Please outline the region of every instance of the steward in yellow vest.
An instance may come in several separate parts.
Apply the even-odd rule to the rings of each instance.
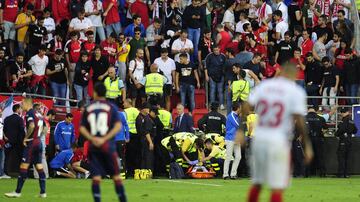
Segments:
[[[159,101],[163,99],[163,88],[167,81],[166,77],[158,73],[158,68],[157,64],[152,64],[150,67],[150,73],[145,76],[141,82],[141,83],[145,88],[145,93],[147,94],[149,103],[152,105],[156,105],[160,102]]]
[[[207,167],[212,167],[217,174],[218,176],[222,174],[221,168],[223,167],[226,151],[226,149],[219,147],[221,146],[214,145],[213,141],[211,139],[207,139],[205,142],[205,151],[203,154],[205,157],[203,161],[206,163]]]
[[[112,102],[117,106],[119,107],[122,102],[126,99],[126,94],[123,82],[119,77],[116,77],[116,72],[114,66],[110,66],[108,70],[108,77],[105,79],[104,84],[106,88],[107,92],[106,93],[106,98],[107,100]]]
[[[233,102],[240,101],[247,101],[250,91],[250,85],[248,81],[244,80],[246,73],[245,71],[241,70],[240,75],[240,79],[236,81],[233,81],[231,88],[232,90],[232,100]]]
[[[136,119],[139,114],[139,110],[131,105],[132,101],[131,99],[126,99],[124,102],[124,110],[126,115],[126,119],[128,124],[130,135],[130,140],[128,144],[127,145],[126,151],[127,167],[128,174],[131,175],[134,173],[134,170],[140,168],[141,152],[141,137],[137,134],[136,123]]]

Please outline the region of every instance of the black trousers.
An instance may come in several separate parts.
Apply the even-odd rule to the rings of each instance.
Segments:
[[[338,159],[338,176],[340,177],[344,176],[344,177],[348,175],[348,168],[349,156],[351,148],[351,143],[348,143],[340,141],[337,153]]]
[[[126,149],[126,145],[125,141],[116,141],[116,147],[117,153],[119,157],[121,160],[121,168],[120,172],[125,172],[126,170],[125,162],[126,160],[125,161]]]
[[[296,140],[294,140],[292,146],[292,157],[294,169],[293,168],[293,173],[294,177],[301,177],[305,175],[305,168],[303,160],[304,160],[303,148],[301,142]]]
[[[140,137],[138,134],[134,134],[130,133],[130,141],[126,146],[127,149],[126,150],[127,152],[125,157],[126,157],[127,174],[129,175],[133,175],[135,169],[140,169],[141,167],[141,148]]]
[[[154,175],[157,176],[164,176],[167,174],[166,169],[166,164],[167,166],[170,162],[170,158],[168,150],[161,144],[161,140],[166,137],[168,136],[169,132],[168,130],[165,130],[161,131],[155,136],[154,141]]]
[[[11,147],[5,149],[5,155],[4,172],[8,175],[13,176],[17,176],[19,173],[19,171],[21,160],[23,153],[23,146],[21,145],[11,145]]]
[[[141,137],[141,169],[149,169],[153,171],[154,169],[154,150],[150,150],[148,141],[147,141],[146,137]]]

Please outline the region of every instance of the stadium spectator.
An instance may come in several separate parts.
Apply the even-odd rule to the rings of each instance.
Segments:
[[[326,55],[326,50],[325,43],[327,39],[327,33],[320,33],[322,34],[318,36],[318,40],[314,44],[312,52],[314,57],[317,61],[322,61],[322,60]]]
[[[286,32],[287,32],[289,28],[287,22],[283,16],[282,11],[278,10],[276,10],[275,12],[274,10],[273,16],[274,20],[276,23],[275,29],[275,33],[273,34],[273,38],[277,40],[277,44],[282,40],[284,40],[284,36]],[[281,0],[276,0],[279,1]]]
[[[116,0],[105,0],[102,2],[104,11],[102,14],[104,18],[105,24],[106,35],[108,36],[113,32],[115,32],[118,36],[121,31],[121,27],[119,14],[118,9],[118,5]]]
[[[280,64],[282,64],[289,61],[292,57],[294,52],[294,50],[296,47],[295,43],[291,40],[291,34],[288,30],[284,35],[284,40],[277,44],[277,50],[275,56],[275,61]]]
[[[46,53],[46,47],[44,46],[40,46],[40,47],[37,54],[31,57],[31,58],[28,62],[31,68],[32,72],[32,77],[30,83],[31,92],[34,93],[38,93],[42,95],[46,95],[46,81],[45,74],[46,68],[49,62],[49,58],[45,55]]]
[[[48,44],[52,39],[53,41],[53,37],[56,27],[56,25],[54,20],[51,16],[51,10],[49,8],[45,8],[44,10],[43,8],[44,25],[47,31],[47,37],[45,37],[44,42],[44,43]]]
[[[180,93],[181,102],[183,106],[186,106],[186,101],[188,97],[189,103],[188,101],[189,111],[192,112],[195,108],[195,86],[200,89],[200,84],[197,67],[192,63],[188,60],[188,58],[187,54],[181,52],[180,57],[180,62],[176,62],[176,77],[175,84],[177,93]]]
[[[308,52],[306,56],[305,75],[305,81],[306,91],[308,96],[318,96],[321,85],[321,84],[323,77],[323,68],[320,63],[320,62],[315,60],[311,52]],[[308,104],[316,107],[318,106],[317,99],[315,98],[309,98],[308,100]]]
[[[216,44],[218,44],[221,53],[225,53],[225,49],[229,43],[230,43],[232,39],[231,40],[231,35],[224,29],[224,25],[220,24],[219,23],[216,27],[217,34],[216,37]]]
[[[335,98],[332,98],[336,96],[339,89],[340,81],[339,71],[332,65],[331,66],[330,60],[327,56],[322,59],[322,64],[324,68],[323,73],[323,78],[319,93],[320,95],[325,96],[323,97],[328,96],[333,97],[329,99],[327,98],[323,98],[322,101],[322,105],[325,106],[329,106],[327,105],[334,106],[335,104]]]
[[[344,88],[345,86],[345,92],[347,96],[353,97],[357,97],[358,95],[360,80],[360,68],[359,70],[360,61],[359,57],[353,53],[354,52],[350,49],[346,49],[345,52],[346,59],[344,63],[343,78],[342,77],[343,83]],[[353,98],[349,100],[348,104],[357,104],[358,100],[354,98]]]
[[[137,49],[136,52],[136,57],[132,60],[129,63],[129,69],[128,73],[129,75],[129,85],[130,97],[132,100],[133,105],[135,105],[137,97],[138,98],[139,96],[141,98],[141,102],[144,103],[146,99],[146,96],[144,87],[140,84],[141,80],[143,80],[146,69],[145,68],[144,55],[144,51],[141,49]]]
[[[81,43],[81,51],[85,51],[87,52],[89,57],[89,61],[90,61],[92,56],[93,56],[94,52],[94,49],[96,45],[95,40],[95,36],[93,31],[91,30],[90,30],[86,32],[85,35],[87,39],[87,40]]]
[[[93,56],[91,61],[90,62],[90,66],[92,69],[93,72],[92,79],[94,85],[97,82],[103,82],[108,73],[109,62],[107,57],[103,56],[102,55],[102,49],[100,45],[96,45],[94,49],[94,56]]]
[[[302,48],[301,49],[301,54],[303,58],[305,58],[307,54],[307,53],[312,52],[314,43],[313,42],[310,38],[310,35],[308,30],[303,30],[302,35],[298,42],[298,47]]]
[[[146,35],[146,31],[144,25],[142,23],[142,18],[138,15],[134,14],[136,15],[133,15],[133,23],[132,23],[126,27],[126,29],[124,31],[124,35],[127,37],[135,37],[135,28],[139,27],[141,31],[141,37],[145,37]]]
[[[10,86],[9,79],[9,69],[7,65],[7,61],[5,57],[6,57],[4,49],[0,49],[0,79],[5,82],[1,82],[0,87],[0,91],[5,92],[7,92],[8,91]]]
[[[313,29],[313,31],[316,35],[318,39],[321,34],[322,36],[322,33],[327,33],[328,35],[328,41],[327,39],[326,43],[333,38],[333,36],[334,30],[330,27],[328,25],[328,20],[327,16],[323,15],[321,15],[318,20],[318,24]]]
[[[146,29],[146,36],[147,46],[149,50],[150,57],[150,61],[153,62],[154,62],[155,59],[160,56],[160,45],[164,38],[161,25],[162,23],[160,19],[156,18],[155,18],[153,23]]]
[[[276,4],[276,8],[273,14],[274,16],[276,15],[275,11],[277,10],[281,11],[282,15],[279,17],[287,24],[289,22],[288,15],[289,17],[288,12],[288,7],[284,2],[283,0],[276,0],[274,1]]]
[[[67,86],[69,82],[68,77],[68,70],[65,59],[63,57],[64,52],[60,49],[59,49],[55,51],[55,54],[53,58],[50,58],[49,64],[47,66],[46,70],[46,74],[49,78],[53,96],[59,98],[65,98],[66,96],[66,92]],[[56,104],[63,105],[66,103],[63,101],[56,101]]]
[[[135,2],[130,5],[129,10],[132,16],[136,15],[140,16],[145,29],[149,26],[150,21],[148,12],[148,8],[146,4],[141,0],[135,0]]]
[[[30,3],[27,7],[26,11],[23,12],[18,15],[16,19],[14,28],[17,32],[17,39],[19,50],[19,51],[24,53],[25,47],[25,40],[26,34],[30,24],[32,24],[35,22],[35,18],[33,15],[34,6],[31,4]]]
[[[16,56],[15,61],[9,64],[10,71],[11,77],[11,87],[13,91],[14,92],[24,93],[23,92],[29,93],[31,91],[30,90],[29,86],[32,75],[32,69],[28,64],[27,62],[24,62],[25,57],[23,53],[17,53]],[[0,51],[0,57],[1,55],[1,49]]]
[[[90,100],[88,87],[90,78],[90,67],[91,69],[90,63],[88,59],[89,57],[87,52],[81,52],[80,59],[81,60],[77,62],[75,69],[74,82],[74,87],[76,94],[76,99],[79,101],[85,101],[85,103],[89,103]]]
[[[91,21],[94,28],[94,37],[96,41],[96,37],[97,35],[100,41],[100,42],[105,40],[106,39],[105,32],[103,25],[101,13],[103,12],[103,6],[102,1],[96,0],[87,0],[84,6],[85,12],[85,16],[89,18]]]
[[[302,26],[304,30],[311,28],[312,28],[318,25],[319,18],[321,15],[321,7],[317,4],[317,0],[310,0],[307,2],[306,0],[304,5],[302,8]]]
[[[305,80],[304,82],[305,76],[305,72],[304,74],[305,67],[304,60],[301,56],[301,49],[297,47],[297,48],[294,49],[293,57],[289,61],[296,65],[297,71],[298,71],[296,79],[296,83],[302,87],[304,88],[305,86]]]
[[[164,94],[166,110],[170,111],[171,106],[171,102],[170,101],[174,84],[175,84],[175,76],[176,66],[175,61],[168,56],[168,49],[162,47],[161,52],[161,57],[155,59],[154,64],[158,65],[159,71],[160,72],[162,72],[164,76],[165,76],[167,81],[165,85],[164,86]]]
[[[126,78],[126,71],[127,69],[126,64],[129,52],[130,52],[131,48],[131,47],[129,44],[129,39],[125,37],[126,36],[122,33],[120,33],[118,41],[118,49],[117,47],[118,56],[117,63],[116,61],[115,65],[117,68],[118,72],[117,74],[124,83],[125,87],[126,86],[126,82],[125,84]]]
[[[260,76],[261,72],[261,65],[260,63],[262,59],[261,55],[259,53],[255,53],[252,59],[253,60],[251,60],[245,64],[243,68],[246,69],[251,70],[258,78],[262,77]]]
[[[247,63],[251,61],[254,55],[252,52],[248,52],[246,49],[246,43],[244,41],[240,41],[238,46],[239,52],[235,57],[237,62],[241,65],[239,66],[243,66]]]
[[[15,53],[15,49],[16,31],[14,28],[20,4],[19,6],[19,1],[2,1],[0,7],[0,23],[4,32],[3,35],[5,43],[9,43],[9,48],[10,54],[12,57]]]
[[[84,41],[88,40],[87,39],[85,35],[86,32],[92,30],[90,31],[94,31],[92,22],[89,18],[85,17],[85,10],[86,9],[82,8],[77,12],[77,17],[74,18],[70,21],[69,28],[68,32],[70,33],[75,31],[81,34],[79,40]]]
[[[149,49],[148,49],[146,41],[144,37],[141,37],[141,29],[138,27],[134,29],[135,37],[132,38],[129,42],[129,44],[131,48],[129,52],[128,59],[129,61],[133,60],[136,56],[137,51],[138,49],[142,49],[145,54],[146,58],[146,63],[149,67],[151,62],[150,57]],[[144,58],[145,60],[145,57]]]
[[[110,64],[114,65],[116,61],[117,51],[117,46],[116,42],[117,36],[114,32],[108,36],[106,40],[102,41],[100,44],[102,48],[102,56],[107,57],[109,64]]]
[[[214,43],[211,37],[211,30],[207,28],[206,27],[203,31],[203,36],[200,40],[198,50],[198,51],[199,70],[202,71],[203,71],[203,67],[205,60],[205,59],[209,53],[211,53],[212,50],[211,50]]]
[[[205,59],[205,78],[208,83],[209,81],[210,89],[210,103],[211,103],[215,102],[216,96],[217,94],[218,96],[218,100],[220,104],[220,109],[223,110],[225,109],[224,104],[223,86],[224,84],[224,66],[226,59],[225,55],[221,53],[220,52],[220,47],[216,45],[212,47],[213,51],[213,52],[208,55]]]
[[[36,23],[29,25],[28,32],[29,40],[27,50],[28,48],[28,58],[30,58],[38,53],[39,50],[41,45],[43,45],[42,41],[44,40],[47,35],[47,31],[45,27],[44,26],[44,17],[40,16],[39,18],[38,16]]]
[[[65,53],[65,58],[67,62],[68,68],[69,89],[69,97],[73,97],[72,88],[73,90],[73,83],[75,74],[75,70],[76,64],[79,60],[80,59],[81,43],[79,40],[79,33],[75,31],[71,32],[70,33],[70,40],[68,41],[67,42],[64,49]]]
[[[230,1],[228,4],[230,5],[226,11],[225,10],[224,16],[222,22],[222,23],[227,31],[233,34],[234,32],[235,34],[235,20],[234,11],[236,6],[236,2],[234,1]]]
[[[194,46],[192,41],[188,39],[188,31],[186,30],[181,30],[180,37],[173,42],[171,48],[171,53],[176,56],[174,56],[174,60],[177,62],[180,62],[180,54],[186,54],[189,60],[191,55],[190,55],[194,50]]]

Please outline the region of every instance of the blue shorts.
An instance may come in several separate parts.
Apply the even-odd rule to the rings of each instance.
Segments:
[[[34,165],[43,163],[42,162],[42,156],[43,148],[41,142],[38,140],[34,140],[36,141],[30,141],[24,149],[24,150],[21,163],[36,164]]]
[[[120,174],[119,163],[119,159],[116,150],[108,149],[109,150],[94,148],[90,147],[89,154],[89,159],[90,169],[92,176],[103,176],[108,175],[113,176],[118,175]]]

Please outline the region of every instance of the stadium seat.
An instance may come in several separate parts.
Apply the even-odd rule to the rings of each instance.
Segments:
[[[206,108],[206,94],[205,89],[196,89],[195,92],[195,109],[201,109]]]
[[[208,109],[204,108],[202,109],[194,109],[193,114],[194,127],[197,128],[198,128],[198,123],[197,123],[199,119],[201,119],[204,115],[208,113]]]

